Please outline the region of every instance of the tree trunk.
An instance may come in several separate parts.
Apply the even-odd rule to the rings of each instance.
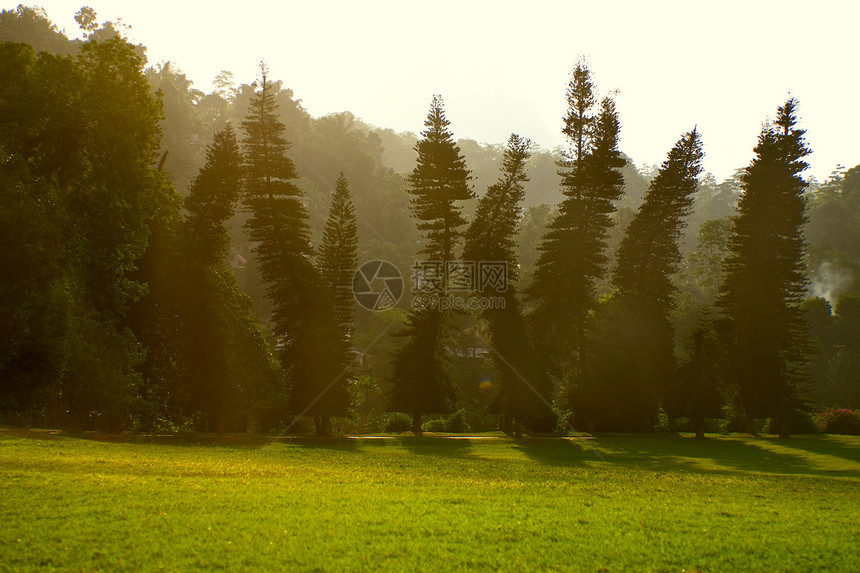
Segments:
[[[752,435],[757,435],[755,427],[755,418],[750,414],[746,414],[745,418],[746,426],[746,433]]]
[[[675,434],[679,432],[679,431],[676,419],[674,416],[668,416],[667,414],[667,418],[668,430],[669,432]]]
[[[421,421],[421,417],[422,417],[420,412],[414,412],[413,414],[412,431],[415,436],[422,436]]]
[[[586,422],[586,429],[587,433],[592,434],[592,435],[596,433],[596,426],[595,422],[592,418],[588,418]]]
[[[695,427],[696,433],[695,437],[698,439],[705,439],[705,420],[704,416],[697,416],[695,422]]]
[[[779,433],[778,437],[781,439],[786,439],[790,437],[788,418],[783,416],[778,417],[779,429]]]
[[[511,434],[513,427],[513,421],[511,417],[507,415],[503,415],[500,419],[499,429],[506,434]]]
[[[313,417],[315,428],[315,433],[321,436],[322,432],[322,420],[320,416],[315,416]]]
[[[522,439],[522,424],[519,418],[514,418],[513,423],[513,431],[515,439]]]
[[[108,415],[108,429],[110,433],[114,434],[118,434],[122,433],[123,429],[122,418],[116,415]]]
[[[332,436],[331,418],[330,416],[320,416],[320,436]]]
[[[219,413],[213,416],[213,422],[212,424],[217,435],[222,436],[226,434],[226,426],[224,416]]]

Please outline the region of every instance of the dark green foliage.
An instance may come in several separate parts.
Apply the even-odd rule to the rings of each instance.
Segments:
[[[357,267],[357,250],[358,244],[356,220],[349,185],[342,173],[338,179],[331,197],[331,205],[329,209],[329,217],[324,230],[322,242],[319,253],[319,263],[323,280],[329,291],[329,297],[333,303],[338,324],[343,339],[348,344],[351,338],[355,312],[355,304],[352,289],[353,277]]]
[[[677,243],[683,228],[683,219],[689,213],[701,168],[702,151],[699,134],[694,130],[684,135],[671,150],[652,183],[636,215],[629,225],[620,246],[613,276],[615,291],[606,324],[592,344],[596,345],[597,363],[587,365],[579,382],[585,417],[596,416],[597,428],[617,430],[647,429],[653,426],[659,400],[666,395],[668,383],[676,376],[672,314],[676,288],[672,280],[681,259]],[[579,406],[573,401],[571,408],[576,412]],[[613,398],[607,399],[601,395],[605,392]],[[598,348],[607,344],[612,348]]]
[[[860,408],[860,386],[857,382],[857,372],[860,365],[860,296],[846,295],[839,299],[834,310],[824,298],[813,298],[805,299],[802,304],[805,319],[810,325],[810,339],[817,352],[810,357],[810,373],[812,380],[810,398],[821,407],[839,406],[855,409]]]
[[[37,348],[53,378],[52,409],[69,413],[54,422],[122,429],[141,378],[136,369],[144,356],[128,321],[130,308],[147,290],[137,268],[149,245],[153,228],[161,219],[163,206],[171,201],[172,189],[151,165],[157,145],[157,125],[161,110],[142,74],[143,63],[135,47],[115,36],[102,42],[83,42],[77,58],[62,58],[43,53],[36,56],[30,48],[19,44],[0,44],[0,66],[4,80],[0,89],[0,106],[6,111],[0,119],[0,147],[4,160],[3,176],[13,178],[4,188],[37,225],[27,239],[34,244],[16,254],[29,254],[38,273],[31,284],[42,288],[25,293],[20,308],[43,311],[52,318],[50,330],[39,325],[43,319],[27,320],[26,332],[16,333],[16,372],[7,379],[23,381],[33,390],[46,380],[32,368],[32,352]]]
[[[446,419],[442,418],[434,418],[423,423],[421,427],[422,432],[446,432],[448,431]]]
[[[579,366],[588,313],[595,305],[595,281],[604,276],[607,259],[605,249],[608,230],[613,224],[611,216],[622,193],[623,179],[620,170],[626,163],[618,150],[619,124],[614,102],[606,97],[596,112],[590,73],[585,64],[580,62],[573,71],[568,91],[568,109],[563,130],[571,146],[559,164],[563,199],[558,212],[542,242],[533,281],[527,292],[534,306],[530,321],[535,333],[535,343],[547,368],[559,381],[574,375]]]
[[[817,415],[810,412],[802,411],[797,411],[788,418],[789,431],[793,434],[815,434],[821,431],[818,425],[819,419]],[[777,418],[768,418],[764,430],[765,433],[776,434],[780,433],[780,420]]]
[[[491,291],[483,295],[503,298],[503,308],[490,308],[482,312],[481,318],[485,321],[499,388],[493,407],[503,418],[510,419],[516,428],[519,437],[521,425],[530,425],[551,410],[551,382],[541,368],[527,330],[516,288],[517,271],[516,238],[518,223],[522,215],[522,202],[525,196],[523,185],[527,180],[526,165],[529,158],[530,141],[512,134],[504,154],[499,181],[490,187],[478,203],[475,218],[465,234],[464,259],[478,264],[483,261],[505,262],[507,272],[507,290],[499,293]]]
[[[667,277],[677,265],[678,219],[666,203],[644,199],[648,178],[671,188],[663,174],[642,174],[616,150],[617,120],[611,101],[599,102],[587,66],[579,63],[571,76],[564,130],[570,142],[566,154],[535,149],[528,178],[504,146],[454,140],[439,97],[434,98],[422,138],[373,128],[347,112],[313,118],[281,83],[263,81],[263,94],[220,73],[217,90],[205,95],[169,61],[144,71],[143,47],[127,43],[122,23],[99,23],[94,10],[85,7],[75,14],[85,40],[68,40],[39,8],[0,10],[0,303],[0,421],[106,429],[192,428],[218,431],[277,426],[291,413],[314,416],[322,432],[360,391],[346,388],[354,347],[364,352],[356,371],[383,381],[361,414],[378,420],[387,378],[396,381],[392,395],[419,423],[427,405],[444,413],[455,407],[455,389],[464,389],[473,425],[477,409],[489,421],[491,399],[504,420],[540,426],[551,392],[544,366],[549,365],[578,416],[629,429],[649,429],[658,397],[669,416],[714,417],[722,389],[753,417],[782,416],[796,431],[807,350],[801,313],[810,324],[814,346],[812,398],[821,406],[860,407],[856,373],[860,362],[857,295],[860,282],[860,168],[838,168],[829,180],[804,191],[799,173],[805,151],[790,101],[761,136],[754,165],[721,184],[706,176],[699,186],[682,253],[700,232],[680,297]],[[381,336],[404,315],[408,299],[385,313],[353,312],[349,280],[357,261],[383,258],[406,270],[420,249],[426,259],[458,259],[458,242],[469,219],[464,259],[508,261],[511,288],[503,295],[505,309],[483,312],[480,327],[466,328],[467,314],[413,311],[405,343],[390,364],[388,351],[397,338]],[[228,124],[243,119],[250,159],[241,182],[239,151]],[[697,322],[726,276],[719,304],[727,318],[717,325]],[[537,265],[527,330],[514,278],[528,284]],[[253,298],[284,368],[280,370],[237,279]],[[468,181],[490,183],[503,162],[503,177],[476,203]],[[807,256],[815,298],[803,300],[802,250]],[[808,202],[807,248],[797,239],[803,194]],[[238,191],[245,180],[254,187],[243,197],[248,210],[233,213]],[[475,391],[475,381],[492,374],[494,390]],[[487,357],[474,351],[481,333],[491,341]],[[742,221],[729,219],[743,186]],[[714,356],[727,344],[728,368],[718,368]],[[674,370],[670,309],[681,366]],[[611,286],[604,269],[618,260]],[[408,177],[382,165],[393,160]],[[408,217],[410,208],[424,240]],[[626,196],[618,198],[623,174]],[[537,205],[523,215],[520,205]]]
[[[412,428],[412,418],[410,415],[400,412],[390,412],[385,415],[382,427],[382,431],[390,433],[400,433],[410,431]]]
[[[522,216],[522,205],[525,195],[523,184],[527,181],[526,164],[530,156],[530,141],[512,133],[502,158],[501,175],[496,183],[488,187],[487,192],[478,202],[476,213],[473,221],[465,233],[464,259],[475,261],[504,261],[508,266],[508,280],[516,280],[515,269],[517,265],[516,252],[516,236],[518,224]]]
[[[313,263],[307,211],[302,201],[302,194],[293,181],[297,176],[295,165],[286,155],[289,145],[284,136],[285,126],[277,117],[277,85],[267,79],[267,69],[263,64],[260,89],[251,101],[249,115],[242,125],[246,133],[244,141],[246,205],[252,216],[246,224],[250,240],[256,244],[254,251],[272,308],[271,324],[279,345],[281,363],[291,382],[289,405],[290,413],[319,417],[318,432],[330,433],[329,416],[346,416],[349,403],[344,366],[341,361],[333,358],[332,344],[340,345],[336,318],[322,278]]]
[[[715,301],[717,292],[723,280],[722,265],[728,250],[728,241],[732,231],[733,224],[733,217],[707,220],[700,225],[697,234],[697,245],[695,251],[689,254],[688,259],[689,270],[694,284],[689,286],[695,293],[698,299],[702,304],[709,305]]]
[[[352,376],[354,356],[352,350],[352,336],[354,327],[355,305],[352,289],[354,273],[357,267],[357,226],[349,186],[345,177],[341,174],[336,183],[332,196],[329,217],[324,230],[322,243],[319,254],[319,264],[324,292],[318,293],[331,307],[336,325],[336,332],[333,339],[327,341],[330,355],[325,359],[338,365],[341,370],[338,374],[338,385],[334,392],[341,392],[346,380]]]
[[[243,159],[232,126],[228,123],[224,129],[216,133],[212,145],[207,148],[206,163],[192,183],[188,196],[183,203],[188,213],[186,221],[187,247],[189,251],[189,258],[199,265],[210,265],[226,261],[229,238],[225,224],[234,214],[235,208],[241,196],[243,181],[242,167]]]
[[[441,96],[435,95],[432,101],[421,140],[416,144],[417,163],[409,179],[409,191],[412,196],[411,209],[420,230],[424,232],[422,253],[428,261],[444,262],[454,260],[455,249],[460,233],[459,228],[466,222],[462,215],[460,202],[474,197],[468,182],[471,176],[448,128],[450,123],[445,116]],[[413,414],[413,432],[421,434],[421,414],[451,412],[456,393],[446,369],[447,358],[444,341],[449,327],[449,313],[440,309],[425,307],[412,309],[404,335],[408,340],[393,356],[393,383],[388,409]]]
[[[684,416],[692,419],[697,438],[704,438],[705,418],[717,418],[721,416],[723,403],[720,375],[722,371],[719,364],[720,356],[719,338],[711,323],[704,321],[692,332],[688,357],[679,367],[677,380],[672,380],[665,385],[666,391],[663,402],[667,414],[672,418]]]
[[[459,235],[458,229],[466,223],[458,202],[473,198],[474,194],[468,183],[470,176],[458,146],[454,142],[452,133],[448,129],[450,122],[446,119],[441,95],[434,95],[425,124],[426,128],[415,148],[418,154],[417,163],[409,178],[409,191],[412,196],[411,207],[413,215],[419,222],[417,227],[424,232],[425,241],[421,252],[428,260],[445,261],[454,259],[454,248]]]
[[[724,266],[725,277],[718,302],[726,320],[729,336],[726,356],[736,387],[738,404],[744,409],[748,420],[766,416],[785,418],[802,405],[801,390],[807,378],[808,326],[803,318],[800,303],[807,286],[803,259],[804,241],[800,231],[805,221],[805,184],[800,174],[808,166],[802,159],[810,153],[804,140],[804,131],[796,128],[796,100],[790,98],[778,111],[776,122],[764,126],[755,149],[756,156],[742,177],[744,193],[740,201],[729,253]]]
[[[518,229],[516,257],[519,265],[519,281],[521,289],[527,290],[532,280],[534,269],[538,259],[541,239],[546,233],[550,224],[555,216],[554,210],[548,204],[542,204],[525,209],[522,217],[518,224]]]
[[[393,374],[388,409],[412,414],[413,422],[412,430],[418,434],[421,430],[421,416],[425,413],[446,413],[452,411],[456,397],[456,393],[448,369],[450,360],[445,351],[443,333],[443,323],[446,314],[434,308],[415,309],[410,313],[405,331],[401,334],[407,340],[392,356]]]
[[[67,306],[70,298],[65,288],[62,216],[56,189],[34,179],[23,161],[12,159],[0,163],[0,246],[0,325],[0,416],[4,412],[26,413],[45,402],[45,393],[60,376],[67,357],[67,350],[61,342],[68,336]],[[4,144],[0,142],[0,153],[4,152]]]
[[[674,290],[670,280],[672,274],[677,271],[681,258],[677,244],[684,226],[684,219],[690,212],[701,169],[702,152],[700,135],[694,130],[684,135],[670,151],[667,158],[650,186],[643,203],[628,228],[619,250],[617,263],[612,277],[619,297],[652,307],[666,318],[672,306]]]
[[[471,431],[466,415],[466,409],[461,409],[451,413],[448,417],[434,418],[423,423],[421,428],[423,432],[432,432],[437,433],[441,432],[456,433],[465,433]]]
[[[269,352],[259,327],[251,313],[251,300],[237,287],[236,280],[227,265],[229,238],[225,224],[232,216],[243,189],[242,167],[243,159],[232,127],[228,123],[225,128],[215,134],[213,143],[207,150],[207,162],[193,182],[184,204],[188,213],[183,230],[184,271],[183,297],[179,312],[182,316],[181,345],[183,391],[188,394],[188,413],[203,412],[207,421],[206,429],[222,433],[228,430],[247,429],[250,417],[258,418],[265,417],[259,399],[274,397],[266,394],[275,377]]]

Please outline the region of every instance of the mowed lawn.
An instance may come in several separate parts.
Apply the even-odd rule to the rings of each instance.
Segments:
[[[860,437],[802,436],[786,440],[740,436],[712,436],[708,440],[650,435],[512,440],[496,434],[456,439],[442,437],[370,439],[271,438],[238,435],[225,437],[69,436],[0,427],[0,570],[177,570],[200,569],[291,571],[432,570],[573,571],[860,571]]]

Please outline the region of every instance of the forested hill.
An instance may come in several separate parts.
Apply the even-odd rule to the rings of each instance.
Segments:
[[[278,70],[271,70],[270,83],[240,84],[228,70],[219,74],[210,93],[196,89],[177,62],[146,63],[144,46],[129,45],[121,23],[99,23],[91,8],[77,13],[84,39],[69,39],[39,10],[23,7],[0,12],[1,73],[16,80],[0,82],[0,102],[13,114],[0,117],[0,149],[3,153],[3,268],[16,270],[3,284],[0,313],[9,318],[0,343],[0,372],[11,389],[1,396],[0,411],[26,411],[62,391],[61,405],[81,417],[132,413],[142,428],[193,420],[203,411],[214,411],[204,388],[189,378],[194,356],[181,361],[189,335],[173,311],[202,301],[222,309],[231,334],[218,342],[231,350],[225,360],[250,381],[230,395],[243,405],[230,427],[276,425],[285,420],[283,380],[295,373],[280,369],[273,359],[284,342],[270,330],[278,320],[260,263],[260,241],[249,238],[255,214],[235,196],[207,231],[225,229],[205,255],[217,263],[194,275],[200,228],[195,227],[210,200],[199,198],[214,161],[236,161],[231,148],[247,144],[247,126],[264,89],[279,111],[273,118],[283,124],[288,178],[302,226],[295,242],[321,251],[339,177],[348,184],[357,230],[357,262],[385,259],[406,273],[434,237],[417,224],[410,202],[421,135],[369,125],[348,111],[313,118]],[[673,165],[637,167],[634,159],[615,149],[608,178],[622,175],[600,207],[594,261],[598,261],[583,315],[609,308],[622,289],[608,270],[631,254],[623,248],[629,226],[653,231],[669,220],[667,258],[680,260],[664,267],[672,335],[667,335],[678,357],[690,355],[689,336],[704,313],[712,311],[723,279],[723,262],[733,247],[733,222],[744,187],[743,168],[725,182],[706,174],[680,178],[692,186],[672,215],[649,213],[645,197],[666,182],[659,175]],[[858,399],[851,380],[860,356],[855,330],[845,326],[858,311],[853,297],[860,291],[860,166],[849,170],[838,168],[826,183],[809,182],[802,199],[805,206],[804,242],[797,241],[811,284],[802,305],[822,354],[812,364],[815,397],[822,406]],[[576,186],[558,172],[572,166],[570,150],[531,148],[523,168],[522,201],[516,205],[510,257],[525,293],[535,277],[552,223],[570,215],[558,207]],[[481,223],[479,202],[497,185],[510,150],[503,145],[458,138],[456,123],[449,128],[471,178],[468,192],[457,198],[455,227]],[[387,358],[398,343],[388,319],[402,325],[408,305],[406,298],[388,313],[357,312],[351,344],[373,343],[375,361],[366,361],[361,392],[381,396],[391,371]],[[447,341],[446,351],[461,358],[476,350],[477,326],[459,325],[459,339]],[[484,365],[464,360],[453,382],[466,388]],[[196,300],[204,284],[218,302]],[[112,385],[94,388],[89,379],[111,379]],[[524,314],[531,317],[535,299],[525,299]],[[455,243],[464,237],[462,228],[448,237]],[[382,407],[367,402],[378,415]]]

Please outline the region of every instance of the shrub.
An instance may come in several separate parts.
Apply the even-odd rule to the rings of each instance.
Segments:
[[[789,419],[789,432],[796,434],[813,434],[819,431],[816,418],[812,415],[805,412],[795,412]],[[778,434],[780,431],[778,418],[768,418],[764,430],[765,433],[774,434]]]
[[[860,418],[857,413],[851,410],[842,408],[828,408],[818,416],[818,426],[821,431],[825,433],[851,435],[860,435]]]
[[[547,409],[546,411],[534,417],[526,424],[532,433],[560,433],[565,435],[569,432],[567,426],[564,422],[554,411]]]
[[[446,423],[448,432],[457,433],[465,433],[470,431],[470,426],[467,420],[465,409],[461,409],[448,416]]]
[[[443,418],[438,418],[436,419],[432,419],[427,421],[422,424],[422,431],[427,432],[444,432],[448,431],[448,426],[446,420]]]
[[[379,432],[384,420],[379,413],[375,411],[367,412],[355,412],[348,418],[332,418],[333,430],[335,434],[369,434]],[[410,418],[409,429],[411,429],[411,420]]]
[[[412,427],[412,417],[407,414],[399,412],[391,412],[386,415],[382,427],[384,432],[391,433],[397,433],[411,431]]]

